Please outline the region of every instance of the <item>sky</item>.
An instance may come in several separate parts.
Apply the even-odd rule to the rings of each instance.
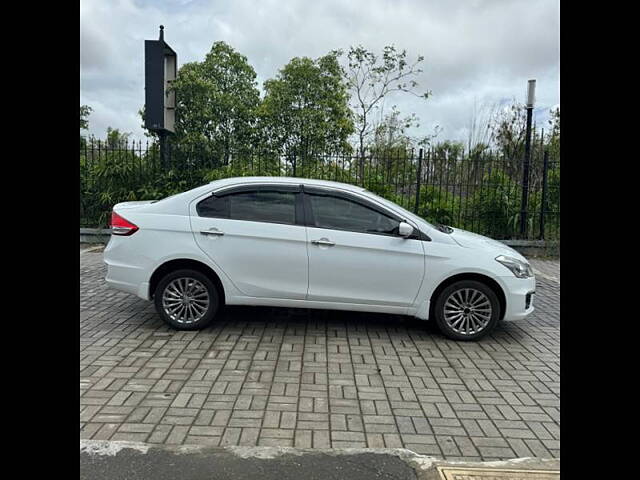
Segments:
[[[225,41],[245,56],[256,71],[259,86],[278,72],[291,58],[305,56],[317,58],[334,49],[360,45],[374,52],[381,52],[384,46],[392,44],[407,51],[409,60],[423,54],[422,72],[417,79],[420,89],[432,91],[432,96],[426,101],[398,93],[385,102],[385,110],[395,104],[403,114],[416,113],[421,125],[411,133],[419,136],[432,134],[438,126],[438,139],[468,142],[472,119],[481,120],[493,108],[502,108],[514,100],[525,102],[528,79],[537,79],[534,122],[545,128],[549,110],[560,103],[559,78],[559,0],[211,0],[80,0],[80,101],[93,109],[89,121],[89,133],[104,139],[108,126],[131,134],[136,140],[144,137],[138,110],[144,105],[144,39],[158,39],[158,25],[165,25],[165,40],[178,54],[178,64],[202,60],[215,41]]]

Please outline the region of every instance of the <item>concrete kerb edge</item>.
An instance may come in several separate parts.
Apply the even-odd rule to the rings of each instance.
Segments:
[[[80,453],[89,455],[110,456],[116,456],[121,450],[132,450],[143,455],[151,451],[165,452],[170,455],[181,455],[196,454],[213,455],[223,452],[229,453],[243,459],[253,458],[267,460],[286,455],[300,456],[305,455],[322,454],[332,456],[366,454],[377,454],[395,456],[404,462],[415,471],[419,478],[426,480],[440,478],[436,475],[438,466],[478,467],[504,469],[541,470],[560,471],[560,459],[550,459],[526,457],[500,461],[478,462],[449,461],[416,453],[408,449],[400,448],[347,448],[319,449],[284,447],[254,446],[238,446],[216,447],[192,445],[173,446],[169,445],[152,445],[139,442],[98,440],[80,440]]]

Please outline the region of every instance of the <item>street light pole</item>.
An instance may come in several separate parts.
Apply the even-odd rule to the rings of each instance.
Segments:
[[[533,110],[535,99],[535,91],[536,79],[528,80],[527,106],[526,104],[527,113],[526,126],[525,148],[523,168],[522,193],[520,220],[520,232],[521,238],[526,238],[527,234],[527,210],[529,183],[529,172],[531,149],[531,140],[532,118]]]

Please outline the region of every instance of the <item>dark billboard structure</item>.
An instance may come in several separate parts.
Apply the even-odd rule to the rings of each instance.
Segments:
[[[174,131],[175,121],[175,110],[176,104],[175,93],[169,90],[172,81],[176,79],[177,73],[177,56],[175,52],[164,40],[164,28],[161,24],[159,40],[145,40],[145,127],[151,131],[158,133],[161,138]]]

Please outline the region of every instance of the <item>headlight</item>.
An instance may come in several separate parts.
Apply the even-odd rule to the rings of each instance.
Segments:
[[[521,278],[526,278],[533,277],[533,272],[529,264],[520,260],[516,258],[502,255],[499,256],[494,259],[509,269],[516,277]]]

